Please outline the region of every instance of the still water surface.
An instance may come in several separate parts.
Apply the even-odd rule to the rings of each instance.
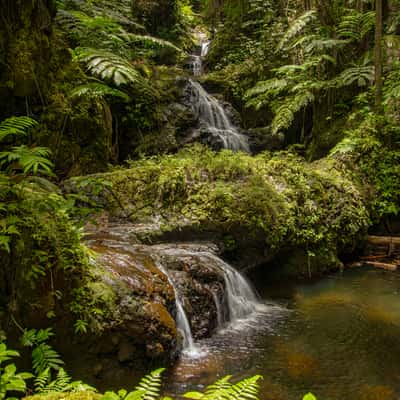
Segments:
[[[264,379],[261,383],[261,398],[267,400],[299,400],[305,392],[312,391],[321,400],[400,400],[400,274],[377,270],[361,269],[346,271],[342,274],[336,274],[311,283],[296,283],[280,282],[265,276],[252,276],[254,282],[270,282],[256,287],[266,305],[251,317],[225,329],[200,343],[202,354],[196,358],[183,356],[168,373],[166,392],[175,394],[194,389],[202,389],[220,377],[231,374],[237,379],[256,374],[264,375]]]

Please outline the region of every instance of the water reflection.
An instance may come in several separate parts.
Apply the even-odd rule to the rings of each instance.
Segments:
[[[349,399],[356,400],[394,400],[400,398],[400,275],[392,272],[370,270],[353,270],[326,278],[317,282],[306,284],[272,284],[257,287],[264,298],[274,299],[275,303],[268,305],[250,318],[225,329],[210,339],[204,340],[201,344],[208,354],[200,359],[181,358],[169,375],[167,392],[180,393],[195,388],[200,389],[224,375],[232,374],[238,379],[253,374],[262,374],[265,378],[261,386],[261,398],[271,400],[288,400],[301,399],[302,394],[312,390],[320,399],[337,400]]]

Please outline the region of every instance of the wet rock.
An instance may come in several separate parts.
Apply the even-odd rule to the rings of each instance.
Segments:
[[[276,133],[272,133],[270,127],[263,127],[259,128],[254,128],[247,130],[247,134],[249,138],[250,145],[252,152],[256,153],[264,150],[273,151],[282,150],[285,146],[285,138],[284,134],[280,132]]]
[[[165,353],[165,349],[163,347],[161,343],[157,343],[153,344],[148,344],[146,347],[146,355],[151,358],[159,358]]]
[[[118,360],[121,362],[125,362],[133,359],[135,354],[136,350],[135,346],[128,342],[123,342],[119,347],[118,356]]]

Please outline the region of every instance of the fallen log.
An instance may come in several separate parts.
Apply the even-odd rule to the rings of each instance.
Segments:
[[[368,244],[377,245],[385,245],[389,246],[391,245],[400,246],[400,237],[386,236],[368,236]]]
[[[382,269],[390,271],[397,271],[398,267],[398,265],[397,264],[368,261],[365,261],[361,262],[355,262],[348,265],[351,268],[356,268],[368,266],[370,267]]]

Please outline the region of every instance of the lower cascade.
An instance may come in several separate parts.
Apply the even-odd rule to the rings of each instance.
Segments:
[[[177,329],[181,332],[183,339],[183,349],[186,353],[190,355],[194,355],[198,354],[199,348],[195,345],[189,321],[184,309],[182,302],[181,302],[179,293],[177,288],[170,276],[167,270],[159,263],[157,263],[158,268],[167,276],[168,280],[173,288],[175,293],[176,317],[176,321]]]
[[[131,235],[126,226],[114,226],[106,233],[96,233],[89,241],[89,246],[101,254],[99,261],[112,276],[128,285],[132,294],[137,293],[152,304],[151,309],[158,310],[160,306],[165,307],[174,319],[177,330],[182,338],[181,347],[184,355],[193,358],[200,356],[203,352],[196,340],[208,337],[214,332],[253,316],[264,307],[255,291],[245,277],[215,254],[216,246],[209,243],[174,243],[151,245],[142,245],[128,239]],[[173,296],[167,293],[172,290]]]

